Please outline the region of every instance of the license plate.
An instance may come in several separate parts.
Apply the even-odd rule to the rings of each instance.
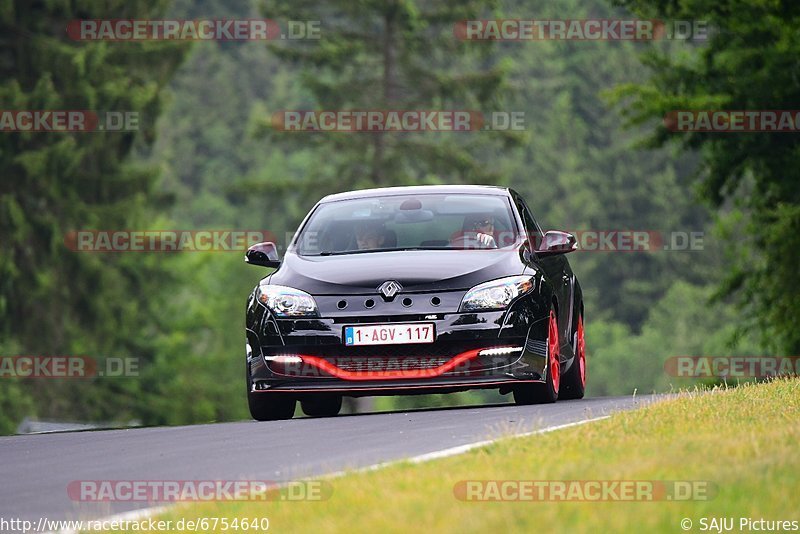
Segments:
[[[395,324],[360,326],[348,326],[344,328],[345,345],[351,346],[356,345],[378,345],[399,344],[430,343],[434,342],[434,323],[411,323],[409,324]]]

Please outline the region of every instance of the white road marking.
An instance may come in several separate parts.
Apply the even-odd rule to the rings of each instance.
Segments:
[[[493,439],[466,444],[407,458],[385,462],[352,470],[340,471],[316,478],[334,478],[355,472],[367,472],[382,469],[394,465],[406,462],[417,464],[465,453],[471,450],[489,445],[505,439],[512,439],[547,433],[609,418],[610,416],[606,415],[570,423],[522,433],[503,436]]]

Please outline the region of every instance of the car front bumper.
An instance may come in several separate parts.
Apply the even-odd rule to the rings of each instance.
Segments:
[[[298,319],[278,319],[263,307],[261,318],[254,317],[248,332],[248,363],[251,392],[336,393],[349,396],[438,393],[485,388],[511,389],[515,384],[543,382],[546,365],[546,319],[532,299],[520,299],[508,310],[471,313],[437,313],[348,316],[344,313],[322,318]],[[436,335],[433,343],[393,345],[345,346],[343,340],[345,326],[417,322],[434,323]]]

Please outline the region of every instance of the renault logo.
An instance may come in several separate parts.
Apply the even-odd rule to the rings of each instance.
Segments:
[[[391,301],[395,296],[403,287],[397,282],[392,280],[390,280],[383,283],[378,289],[382,296],[383,296],[384,300]]]

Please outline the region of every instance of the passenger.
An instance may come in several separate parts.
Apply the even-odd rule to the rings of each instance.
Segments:
[[[376,221],[364,221],[356,224],[355,233],[358,250],[366,250],[383,248],[385,244],[387,232],[383,224]]]

